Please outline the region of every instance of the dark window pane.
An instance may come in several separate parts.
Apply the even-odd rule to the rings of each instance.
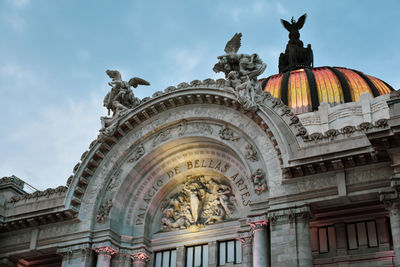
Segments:
[[[228,241],[227,244],[227,262],[230,262],[231,263],[235,261],[235,257],[234,252],[235,254],[234,242],[236,241]]]
[[[170,267],[176,267],[176,250],[172,250],[171,253],[171,257],[170,255],[171,259],[171,262]]]
[[[161,267],[162,252],[157,252],[156,255],[155,263],[155,267]]]
[[[356,224],[357,228],[358,244],[361,245],[366,245],[368,244],[367,239],[366,227],[365,222],[361,222]]]
[[[202,246],[197,246],[193,249],[195,249],[194,258],[194,267],[201,267],[201,263],[202,257],[201,252]]]
[[[163,254],[163,262],[162,267],[169,267],[169,261],[170,255],[170,251],[164,251]]]
[[[219,265],[225,265],[226,263],[226,242],[220,242],[219,245]]]
[[[319,247],[320,253],[324,253],[328,252],[328,246],[327,233],[326,228],[320,228],[318,229],[319,237]]]
[[[203,253],[202,266],[208,266],[208,245],[203,245]]]
[[[378,245],[376,226],[375,221],[371,221],[367,222],[367,227],[369,247],[377,247]]]
[[[241,241],[236,240],[236,262],[234,263],[241,263],[242,261],[242,246],[240,242]]]
[[[356,228],[355,224],[348,224],[347,227],[347,231],[348,241],[349,249],[356,249],[358,248],[356,232]]]
[[[188,247],[186,251],[187,252],[186,255],[186,266],[189,267],[193,267],[193,247]]]

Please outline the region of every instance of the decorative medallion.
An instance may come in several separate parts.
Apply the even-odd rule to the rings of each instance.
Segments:
[[[249,160],[254,162],[258,161],[258,157],[257,152],[254,148],[250,143],[248,143],[245,148],[246,150],[245,157]]]
[[[204,175],[194,176],[189,175],[186,179],[181,192],[175,194],[166,201],[162,209],[163,215],[162,220],[163,230],[187,229],[193,232],[198,231],[207,224],[211,224],[222,221],[230,217],[234,211],[235,203],[234,195],[230,186],[221,182],[217,181],[213,178],[206,178]]]
[[[240,139],[240,137],[239,136],[235,136],[233,130],[227,127],[228,126],[223,126],[219,132],[219,135],[221,139],[225,140],[236,141]]]
[[[251,176],[251,180],[253,184],[255,192],[255,193],[259,195],[267,190],[267,184],[265,178],[265,174],[263,170],[261,169],[257,169]]]
[[[100,223],[104,223],[108,216],[113,204],[112,203],[112,199],[106,199],[101,205],[99,209],[98,213],[96,217],[96,221]]]

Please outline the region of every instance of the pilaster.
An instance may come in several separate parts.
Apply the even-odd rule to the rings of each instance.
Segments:
[[[253,241],[253,237],[252,232],[248,231],[243,231],[245,232],[238,232],[238,235],[237,240],[241,241],[242,247],[242,266],[245,267],[252,267],[253,265],[253,247],[252,249]]]
[[[309,222],[312,217],[310,209],[308,205],[295,206],[295,207],[272,210],[268,213],[268,218],[270,223],[271,235],[271,260],[272,266],[298,266],[305,267],[312,266],[312,253],[310,235],[310,229]]]

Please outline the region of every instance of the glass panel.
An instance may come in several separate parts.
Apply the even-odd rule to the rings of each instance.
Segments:
[[[227,244],[227,262],[234,262],[235,259],[234,254],[235,251],[234,246],[234,241],[228,241]]]
[[[241,263],[242,261],[242,246],[240,241],[236,240],[236,262],[234,263]]]
[[[220,242],[219,245],[219,265],[225,265],[226,263],[226,242]]]
[[[208,245],[203,245],[203,253],[202,266],[208,266]]]
[[[369,247],[377,247],[378,245],[377,237],[376,232],[376,226],[375,221],[369,221],[368,223],[367,221],[367,226]]]
[[[169,267],[169,261],[170,255],[170,251],[164,251],[163,254],[163,260],[162,267]]]
[[[347,231],[348,241],[349,249],[357,249],[358,247],[357,239],[356,234],[356,229],[355,224],[348,224],[347,227]]]
[[[328,252],[328,244],[326,228],[320,228],[318,229],[319,235],[319,249],[320,253],[324,253]]]
[[[368,244],[366,231],[366,227],[364,222],[360,222],[362,223],[357,223],[357,227],[358,243],[360,245],[366,245]]]
[[[186,266],[189,267],[193,267],[193,247],[188,247],[186,251]]]
[[[333,226],[331,226],[327,228],[328,230],[328,239],[329,251],[335,251],[336,249],[336,234],[335,227]]]
[[[171,261],[170,267],[176,267],[176,250],[172,250],[171,253],[171,257],[170,255]]]
[[[162,252],[157,252],[156,254],[155,267],[161,267],[161,264]]]
[[[202,246],[195,246],[194,259],[194,267],[201,267],[201,262],[202,256],[201,254]]]

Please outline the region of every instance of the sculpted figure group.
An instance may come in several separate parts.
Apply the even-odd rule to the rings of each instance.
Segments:
[[[237,33],[227,44],[225,48],[226,54],[218,57],[218,62],[213,69],[216,72],[222,72],[225,74],[226,82],[225,86],[233,88],[239,102],[247,109],[252,109],[256,107],[254,99],[255,94],[260,93],[262,89],[258,81],[257,76],[261,75],[266,68],[266,64],[264,64],[257,54],[247,55],[249,54],[236,54],[241,45],[241,33]]]
[[[127,82],[122,80],[120,72],[116,70],[107,70],[106,72],[108,76],[113,80],[107,84],[112,87],[109,93],[105,96],[104,101],[104,105],[108,110],[108,115],[110,115],[110,111],[112,111],[112,117],[101,117],[102,125],[100,132],[106,135],[109,135],[113,133],[119,122],[119,118],[127,111],[139,105],[141,102],[140,98],[135,97],[131,87],[137,88],[138,85],[150,85],[150,83],[140,78],[136,77],[132,78]]]
[[[163,224],[163,230],[186,229],[186,228],[192,231],[197,231],[205,225],[219,222],[231,216],[234,209],[234,205],[235,201],[230,186],[217,181],[213,178],[207,178],[203,175],[198,176],[188,176],[181,192],[175,194],[165,203],[162,210],[163,216],[161,220]]]

